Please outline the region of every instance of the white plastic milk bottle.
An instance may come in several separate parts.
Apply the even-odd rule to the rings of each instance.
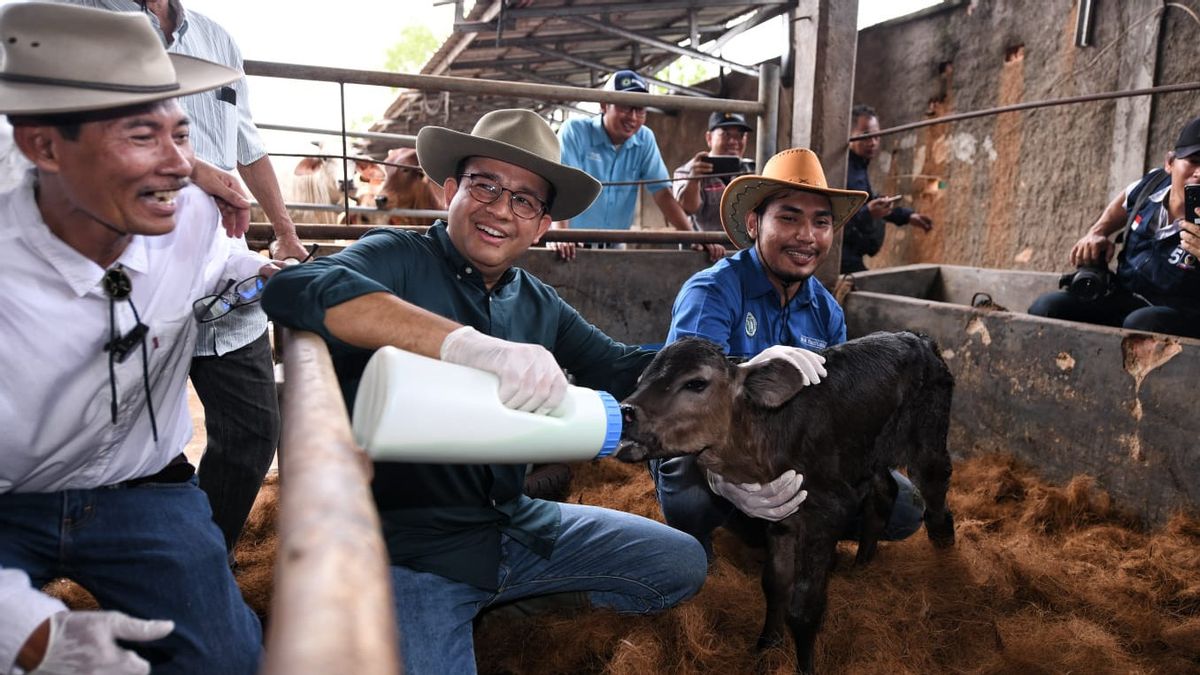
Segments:
[[[422,356],[392,347],[382,347],[370,358],[357,391],[352,424],[355,439],[374,460],[420,463],[544,463],[602,458],[613,452],[620,437],[622,425],[618,402],[608,393],[569,385],[563,404],[546,416],[506,408],[498,398],[499,379],[491,373]]]

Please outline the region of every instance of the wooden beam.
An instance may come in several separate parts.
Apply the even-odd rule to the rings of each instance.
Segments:
[[[277,530],[279,541],[265,662],[261,671],[270,675],[337,672],[388,675],[401,672],[388,557],[370,487],[372,464],[353,439],[347,412],[325,342],[316,334],[279,329],[286,373],[282,402],[283,428],[280,449],[280,504]]]

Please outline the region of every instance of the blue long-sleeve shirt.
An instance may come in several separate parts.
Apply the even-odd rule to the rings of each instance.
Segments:
[[[686,336],[702,337],[718,343],[728,355],[739,357],[752,357],[772,345],[796,346],[815,351],[846,341],[846,328],[843,309],[815,277],[808,277],[785,306],[780,306],[780,296],[768,279],[754,247],[724,259],[692,276],[681,289],[673,305],[671,326],[666,340],[668,344]]]
[[[317,333],[326,339],[348,410],[352,405],[363,370],[373,352],[346,344],[330,334],[323,324],[326,309],[371,292],[386,292],[494,337],[545,346],[580,385],[608,391],[619,399],[630,393],[653,353],[617,343],[586,321],[550,287],[520,268],[510,268],[489,291],[479,273],[452,245],[444,222],[438,221],[425,235],[393,230],[374,230],[340,253],[281,271],[268,282],[262,302],[269,316],[280,324]],[[552,551],[560,513],[554,504],[522,495],[524,464],[455,465],[377,463],[372,487],[392,563],[430,572],[487,589],[496,589],[502,531],[544,557]]]

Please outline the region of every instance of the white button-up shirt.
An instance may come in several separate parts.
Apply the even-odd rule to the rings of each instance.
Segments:
[[[32,171],[18,189],[0,196],[0,429],[0,493],[88,489],[154,474],[181,452],[192,434],[186,398],[186,382],[198,325],[192,313],[193,300],[222,289],[226,280],[253,277],[267,260],[249,251],[243,239],[229,239],[219,227],[220,216],[211,198],[193,186],[177,195],[176,229],[159,237],[134,236],[118,260],[132,281],[132,303],[149,330],[145,337],[150,387],[158,430],[158,443],[153,440],[144,387],[141,348],[135,348],[115,369],[118,410],[116,423],[112,420],[108,354],[102,348],[109,339],[109,300],[100,283],[106,270],[67,245],[49,230],[35,204]],[[8,667],[30,630],[61,606],[31,589],[23,572],[0,569],[0,670]],[[128,302],[116,301],[116,332],[123,336],[136,324]]]

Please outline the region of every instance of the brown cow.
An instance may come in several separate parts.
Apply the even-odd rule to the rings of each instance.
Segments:
[[[444,210],[446,207],[441,187],[428,178],[418,164],[415,148],[395,148],[388,153],[383,170],[384,178],[377,191],[369,195],[369,201],[359,201],[365,206],[374,205],[381,210],[396,209]],[[431,225],[435,219],[410,216],[368,215],[357,217],[358,222],[395,225]]]
[[[796,645],[798,671],[812,673],[813,645],[824,615],[828,575],[836,559],[836,542],[861,514],[858,564],[868,562],[888,520],[896,489],[887,472],[891,466],[905,466],[925,499],[924,521],[929,539],[940,548],[954,542],[953,518],[944,501],[952,468],[946,447],[953,378],[932,340],[909,333],[877,333],[824,350],[828,377],[817,386],[804,387],[793,366],[777,359],[741,368],[729,362],[716,344],[692,337],[669,345],[649,364],[636,389],[622,404],[625,428],[615,457],[626,462],[693,454],[702,467],[738,483],[766,483],[791,468],[804,475],[809,496],[795,515],[767,526],[768,562],[762,578],[768,613],[758,643],[759,649],[782,644],[786,623]]]

